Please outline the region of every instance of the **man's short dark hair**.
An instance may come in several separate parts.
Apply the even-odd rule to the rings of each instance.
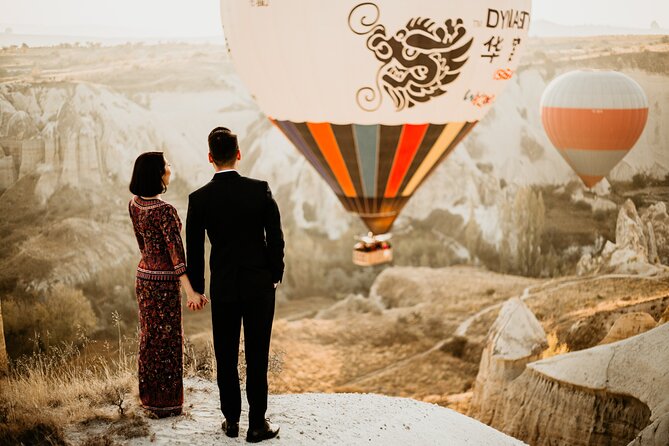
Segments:
[[[215,127],[210,133],[208,137],[209,152],[210,152],[216,164],[220,166],[233,163],[237,155],[239,149],[237,136],[227,128],[223,127]]]
[[[151,197],[157,195],[166,191],[166,187],[161,177],[165,174],[165,160],[163,152],[146,152],[138,156],[135,162],[129,188],[131,193],[138,196]]]

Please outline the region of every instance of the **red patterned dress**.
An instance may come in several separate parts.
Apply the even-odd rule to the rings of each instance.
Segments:
[[[138,366],[139,393],[141,402],[144,407],[160,417],[181,414],[183,400],[183,335],[181,315],[181,296],[179,276],[186,272],[185,256],[180,232],[182,226],[176,210],[172,205],[159,199],[143,199],[135,195],[129,202],[129,212],[142,257],[137,268],[136,283],[136,296],[138,301],[140,330],[139,341]]]

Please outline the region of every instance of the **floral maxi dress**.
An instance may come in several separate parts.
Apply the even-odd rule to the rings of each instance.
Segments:
[[[170,204],[159,199],[143,199],[134,195],[129,204],[129,213],[142,257],[137,268],[136,283],[136,295],[138,303],[140,331],[139,338],[138,367],[139,395],[143,407],[159,417],[181,414],[183,400],[183,333],[181,316],[181,296],[179,276],[186,272],[185,258],[182,240],[180,233],[182,225],[175,208]]]

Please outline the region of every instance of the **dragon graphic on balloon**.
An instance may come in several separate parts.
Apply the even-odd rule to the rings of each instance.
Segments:
[[[398,111],[432,99],[447,92],[446,86],[458,78],[461,69],[468,59],[466,55],[472,44],[473,38],[466,39],[467,32],[461,19],[454,20],[448,19],[438,26],[432,19],[419,17],[410,19],[406,26],[389,36],[383,24],[351,23],[359,9],[371,6],[376,8],[376,17],[379,17],[378,6],[371,3],[362,3],[352,10],[349,16],[349,27],[357,34],[368,34],[367,46],[378,60],[383,63],[377,74],[377,84],[388,93]],[[364,87],[358,91],[359,106],[368,111],[375,111],[381,104],[381,95],[377,92],[367,96],[363,94],[370,91],[372,87]],[[377,103],[367,104],[360,101],[360,97],[378,98]]]

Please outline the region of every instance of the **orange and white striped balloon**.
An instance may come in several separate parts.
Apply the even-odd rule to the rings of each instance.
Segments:
[[[541,113],[543,126],[549,138],[563,157],[588,187],[592,187],[610,172],[624,157],[637,141],[645,126],[648,115],[648,100],[641,86],[631,78],[621,73],[610,71],[580,70],[566,73],[553,80],[547,87],[541,99]]]

